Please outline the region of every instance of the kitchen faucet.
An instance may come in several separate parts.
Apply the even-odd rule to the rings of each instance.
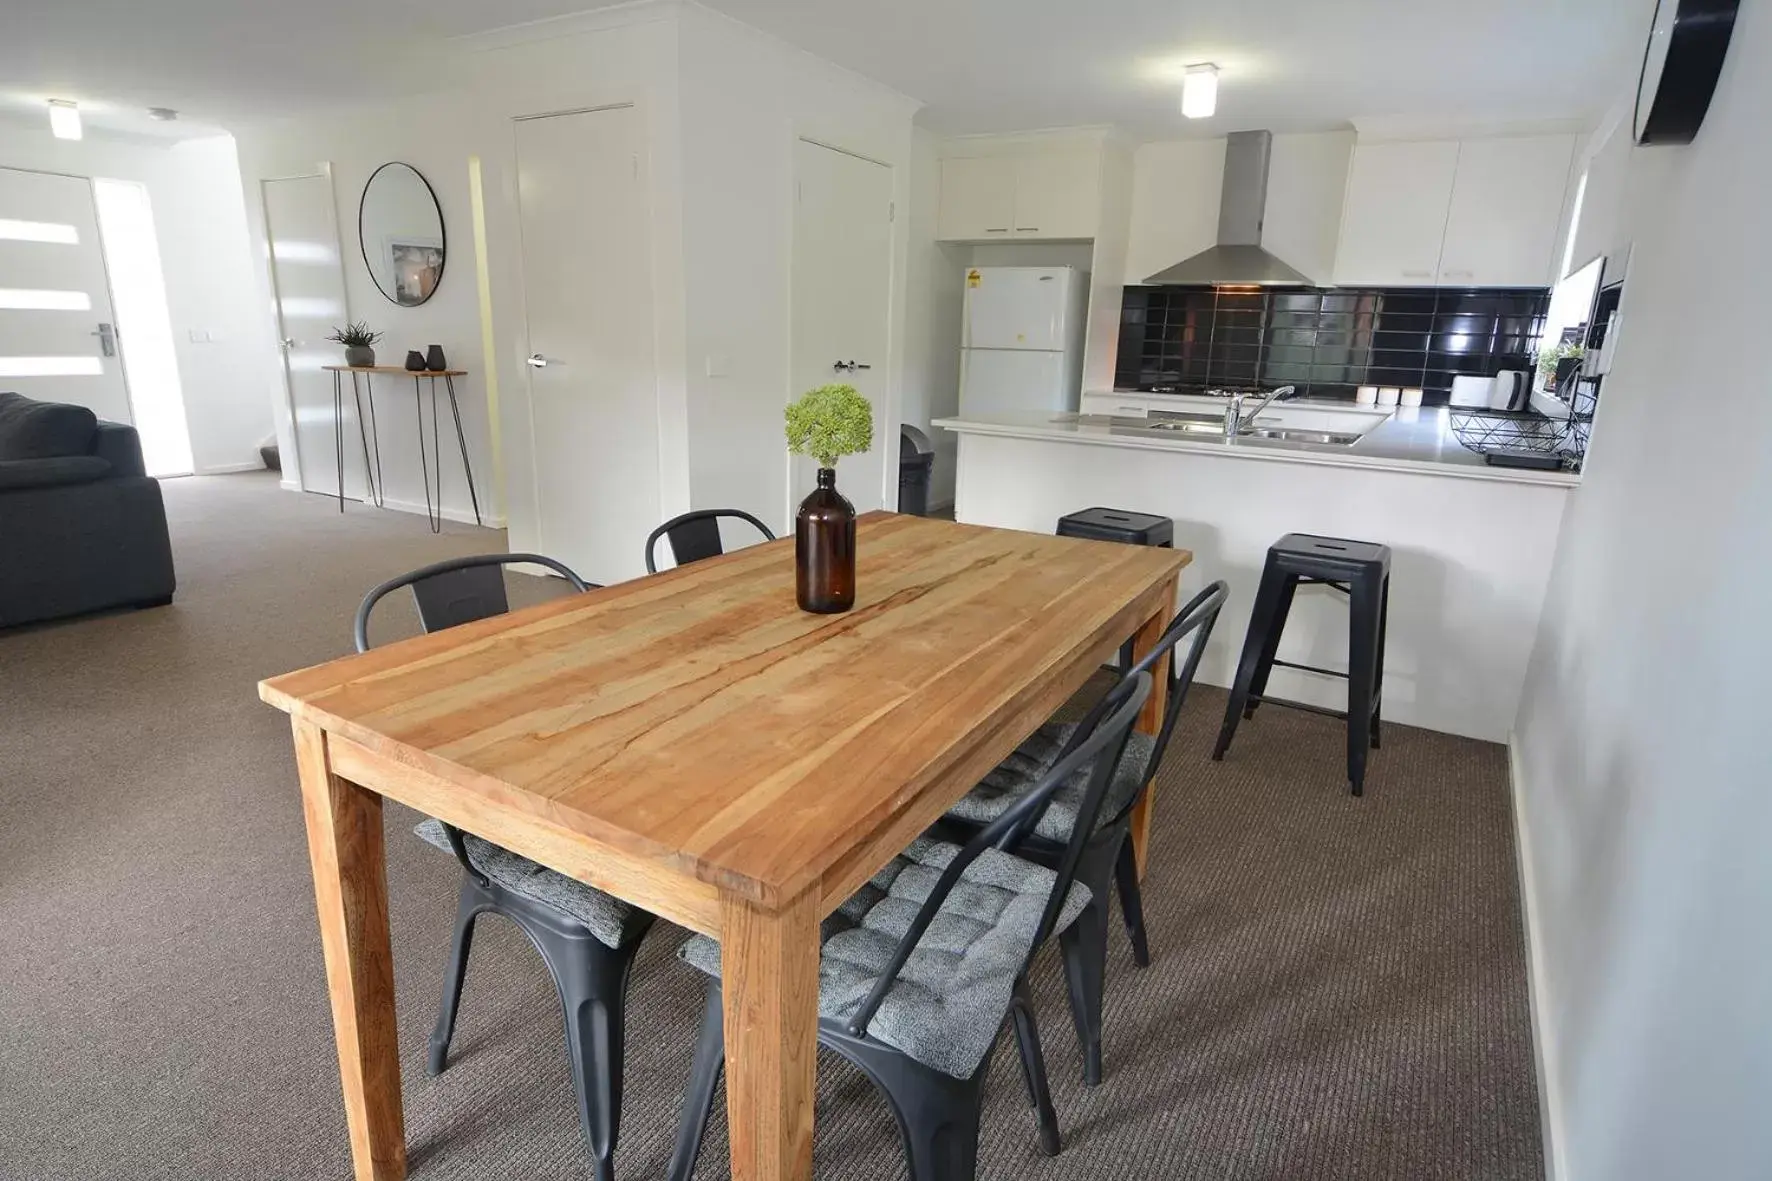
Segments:
[[[1252,428],[1258,416],[1277,400],[1284,400],[1295,395],[1298,389],[1292,385],[1284,385],[1273,390],[1246,416],[1242,413],[1243,393],[1231,393],[1225,414],[1224,432],[1227,440],[1234,440],[1244,431]]]

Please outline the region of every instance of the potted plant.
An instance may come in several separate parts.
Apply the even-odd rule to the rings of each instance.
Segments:
[[[799,608],[814,613],[841,613],[853,607],[855,595],[855,510],[835,487],[836,467],[840,457],[867,452],[873,442],[873,412],[870,402],[849,385],[831,384],[809,390],[786,408],[786,434],[791,454],[812,456],[819,464],[817,488],[802,502],[796,520],[796,591]]]
[[[1547,391],[1558,391],[1568,379],[1569,375],[1579,367],[1585,351],[1582,343],[1566,342],[1553,347],[1546,347],[1539,353],[1538,368],[1543,380],[1543,388]]]
[[[325,339],[345,345],[345,358],[347,365],[358,368],[371,368],[376,364],[373,345],[382,337],[382,333],[369,330],[366,322],[351,322],[342,328],[334,328]]]

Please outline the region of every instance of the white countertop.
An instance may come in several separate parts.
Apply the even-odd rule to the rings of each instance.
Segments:
[[[1447,409],[1440,407],[1400,408],[1353,444],[1324,444],[1243,436],[1233,440],[1207,435],[1188,435],[1150,428],[1137,419],[1047,412],[999,413],[987,416],[934,419],[934,426],[962,433],[1058,441],[1086,445],[1174,451],[1275,462],[1357,467],[1520,484],[1574,486],[1580,483],[1579,473],[1497,467],[1460,445],[1449,426]],[[1283,416],[1288,409],[1370,416],[1375,409],[1342,401],[1300,399],[1275,405],[1272,414]],[[1200,407],[1188,403],[1223,406],[1223,400],[1177,398],[1177,411],[1196,411]]]

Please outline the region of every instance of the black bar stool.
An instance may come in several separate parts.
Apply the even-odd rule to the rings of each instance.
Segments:
[[[1259,704],[1274,704],[1347,720],[1348,779],[1353,796],[1362,795],[1368,748],[1380,746],[1380,709],[1391,552],[1385,545],[1304,534],[1288,534],[1270,547],[1213,759],[1222,760],[1241,719],[1252,718]],[[1343,672],[1278,659],[1276,654],[1297,585],[1326,584],[1349,597],[1350,621],[1349,669]],[[1348,709],[1341,711],[1265,696],[1269,673],[1275,665],[1349,680]]]
[[[1162,548],[1173,548],[1174,523],[1172,518],[1137,512],[1103,507],[1094,507],[1062,516],[1058,521],[1057,536],[1109,541]],[[1132,644],[1129,639],[1121,648],[1117,669],[1124,670],[1133,667]]]

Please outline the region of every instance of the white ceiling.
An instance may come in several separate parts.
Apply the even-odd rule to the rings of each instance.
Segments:
[[[1629,86],[1654,0],[722,0],[708,5],[924,101],[921,122],[944,132],[961,133],[1114,123],[1149,139],[1262,127],[1303,130],[1384,117],[1500,122],[1595,117]],[[8,0],[0,54],[0,108],[30,109],[52,96],[78,99],[95,126],[172,133],[438,87],[426,50],[449,38],[607,5],[579,0],[281,0]],[[1214,61],[1222,67],[1219,116],[1207,121],[1184,121],[1177,112],[1178,70],[1195,61]],[[181,109],[185,127],[148,124],[141,109],[152,104]]]

